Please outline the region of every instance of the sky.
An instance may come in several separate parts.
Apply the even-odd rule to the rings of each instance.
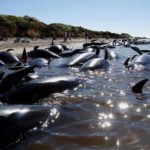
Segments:
[[[30,16],[35,17],[41,21],[47,24],[54,23],[62,23],[70,25],[79,26],[90,29],[98,31],[108,31],[116,33],[128,33],[134,36],[146,37],[150,37],[150,0],[0,0],[0,14],[10,15],[23,16],[27,15]]]

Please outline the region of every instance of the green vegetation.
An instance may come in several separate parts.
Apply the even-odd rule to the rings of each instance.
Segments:
[[[0,35],[5,38],[12,37],[22,37],[24,36],[32,38],[39,37],[43,37],[41,38],[53,36],[51,35],[54,34],[55,34],[56,38],[59,38],[63,36],[63,32],[66,31],[69,33],[70,33],[71,37],[77,38],[75,37],[84,38],[85,38],[86,33],[89,37],[94,38],[128,38],[132,37],[130,35],[125,33],[119,34],[113,33],[106,31],[105,32],[101,31],[94,31],[86,29],[82,27],[79,27],[68,25],[56,23],[50,24],[48,25],[44,23],[33,17],[28,16],[20,17],[8,15],[0,15]]]

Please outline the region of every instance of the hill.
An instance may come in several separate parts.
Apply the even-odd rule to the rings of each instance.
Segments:
[[[10,37],[24,37],[24,36],[32,38],[39,37],[43,37],[41,38],[53,36],[52,35],[52,34],[56,36],[56,38],[59,38],[63,36],[63,32],[66,31],[71,34],[69,35],[74,38],[84,38],[86,34],[87,36],[88,34],[89,38],[124,38],[131,38],[131,35],[130,35],[126,33],[119,34],[115,33],[112,33],[108,31],[94,31],[81,27],[69,25],[58,23],[53,23],[48,25],[44,23],[33,17],[28,16],[20,17],[9,15],[0,15],[0,33],[1,37],[7,38]]]

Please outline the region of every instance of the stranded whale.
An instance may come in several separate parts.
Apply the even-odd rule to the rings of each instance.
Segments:
[[[26,132],[36,127],[36,128],[40,128],[44,126],[43,125],[48,119],[52,119],[53,116],[56,115],[51,113],[52,109],[55,109],[49,106],[35,105],[13,105],[9,106],[5,105],[6,106],[1,105],[3,106],[0,106],[0,148],[6,148],[11,144],[12,144],[24,136]]]
[[[31,104],[37,102],[39,99],[48,97],[51,94],[66,91],[64,90],[72,89],[78,86],[80,82],[78,78],[70,76],[59,76],[55,77],[48,77],[32,80],[21,84],[6,92],[0,95],[0,101],[4,103],[15,104]]]
[[[1,60],[5,63],[14,63],[19,62],[19,59],[13,54],[8,51],[12,50],[13,49],[9,49],[5,51],[1,51],[0,54],[0,60]]]

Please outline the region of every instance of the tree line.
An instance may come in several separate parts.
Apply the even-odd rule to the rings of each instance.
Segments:
[[[15,37],[22,37],[39,38],[43,38],[50,37],[55,35],[55,38],[60,38],[63,36],[63,32],[68,32],[72,38],[85,38],[85,34],[86,35],[90,38],[114,38],[119,39],[119,38],[123,39],[132,37],[129,34],[125,33],[120,34],[114,33],[112,33],[108,31],[94,31],[80,27],[68,25],[63,24],[59,23],[46,24],[33,17],[27,16],[21,17],[9,15],[0,15],[0,36],[4,38]]]

